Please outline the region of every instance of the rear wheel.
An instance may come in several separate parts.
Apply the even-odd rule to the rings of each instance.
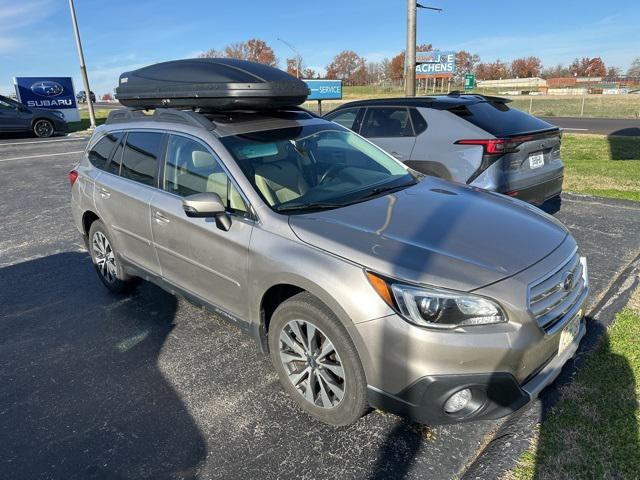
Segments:
[[[129,291],[135,287],[137,279],[129,276],[123,270],[113,243],[102,222],[97,220],[92,223],[89,233],[89,248],[92,260],[99,277],[103,284],[110,290],[116,293],[120,293]]]
[[[363,415],[368,407],[366,395],[366,382],[364,372],[356,350],[347,332],[330,309],[315,297],[307,292],[303,292],[282,303],[274,312],[269,329],[269,344],[271,359],[284,388],[305,412],[317,419],[332,425],[345,425],[353,423]]]
[[[33,132],[37,137],[42,138],[48,138],[53,135],[55,130],[52,122],[48,120],[44,119],[39,119],[34,123],[33,128]]]

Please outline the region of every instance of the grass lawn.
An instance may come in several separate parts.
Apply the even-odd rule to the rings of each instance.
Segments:
[[[78,122],[68,122],[69,132],[74,132],[88,129],[90,126],[89,115],[87,110],[81,110],[80,113],[81,120]],[[109,112],[109,110],[103,109],[98,109],[94,111],[96,118],[96,124],[99,125],[104,124],[106,120]]]
[[[608,137],[603,135],[563,134],[561,155],[565,163],[565,171],[564,190],[574,192],[606,197],[626,199],[640,201],[640,137]]]
[[[530,449],[521,458],[516,468],[507,474],[505,478],[511,480],[540,479],[640,479],[640,289],[629,305],[618,315],[597,349],[589,356],[571,384],[564,388],[562,398],[539,429],[538,434]]]

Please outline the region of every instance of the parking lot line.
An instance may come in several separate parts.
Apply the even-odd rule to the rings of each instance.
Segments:
[[[20,160],[38,158],[44,157],[64,155],[68,155],[80,153],[84,153],[84,149],[79,151],[66,152],[58,153],[52,153],[37,155],[18,157],[11,158],[7,159],[0,159],[0,162],[7,162],[9,161]]]
[[[33,144],[52,143],[60,143],[67,142],[84,140],[86,141],[87,139],[83,137],[79,137],[75,138],[64,139],[52,140],[41,140],[43,141],[35,140],[23,142],[0,143],[0,147],[3,146],[27,145]]]

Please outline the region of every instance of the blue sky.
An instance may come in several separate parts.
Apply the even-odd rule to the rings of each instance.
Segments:
[[[291,52],[277,38],[283,38],[298,48],[308,66],[320,71],[342,49],[351,49],[368,59],[376,61],[394,55],[405,47],[406,0],[284,0],[272,1],[181,0],[76,0],[76,7],[92,89],[100,95],[114,89],[120,72],[154,62],[195,56],[198,52],[254,37],[264,39],[273,47],[282,65]],[[418,43],[431,43],[441,49],[454,50],[465,49],[480,55],[483,61],[505,60],[531,55],[539,56],[546,66],[569,62],[578,56],[601,56],[607,66],[617,66],[626,71],[633,57],[640,56],[640,2],[633,0],[606,2],[601,0],[520,2],[456,0],[421,0],[424,4],[444,8],[443,13],[420,10],[418,14]],[[74,76],[77,91],[82,89],[67,0],[0,0],[0,93],[12,92],[12,76]]]

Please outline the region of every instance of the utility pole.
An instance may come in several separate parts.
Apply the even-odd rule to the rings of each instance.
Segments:
[[[406,96],[411,97],[415,96],[416,66],[416,13],[417,9],[416,0],[407,0],[407,34],[406,57],[405,92]]]
[[[301,56],[298,50],[292,45],[288,42],[280,38],[276,38],[278,40],[287,46],[293,51],[296,56],[296,61],[297,65],[296,70],[296,77],[300,79],[301,58]]]
[[[90,120],[90,127],[95,130],[96,127],[95,115],[91,96],[91,92],[87,75],[83,52],[77,21],[73,0],[69,0],[69,5],[75,37],[80,66],[81,73],[86,94],[88,108]]]

